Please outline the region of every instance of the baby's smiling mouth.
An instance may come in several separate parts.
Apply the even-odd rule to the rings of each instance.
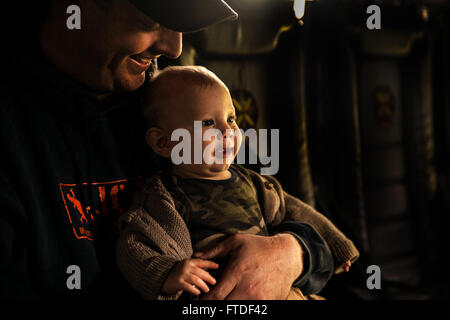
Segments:
[[[229,148],[214,150],[214,156],[217,157],[228,158],[235,155],[235,151],[234,147],[227,147]]]

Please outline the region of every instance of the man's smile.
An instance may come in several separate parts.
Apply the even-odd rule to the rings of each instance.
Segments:
[[[139,74],[144,72],[147,71],[150,66],[152,62],[156,57],[145,53],[141,53],[143,54],[131,55],[127,60],[129,61],[129,65],[132,71]]]

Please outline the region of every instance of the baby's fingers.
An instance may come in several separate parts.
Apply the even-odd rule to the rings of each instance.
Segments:
[[[187,282],[183,282],[181,285],[181,288],[183,291],[191,293],[195,295],[200,295],[201,293],[202,292],[198,289],[196,285]]]
[[[195,263],[196,266],[203,269],[216,269],[219,267],[217,263],[214,262],[209,260],[199,259],[191,259],[192,262]]]
[[[216,280],[215,278],[211,276],[211,274],[203,269],[199,268],[195,268],[197,269],[193,270],[193,274],[197,276],[201,279],[212,285],[214,285],[216,284]]]
[[[344,265],[343,267],[345,272],[349,272],[351,266],[351,262],[349,261],[347,261]]]
[[[192,285],[201,290],[206,293],[209,292],[209,288],[205,282],[199,277],[194,274],[192,274],[187,281],[188,282]],[[199,292],[198,294],[200,294]]]

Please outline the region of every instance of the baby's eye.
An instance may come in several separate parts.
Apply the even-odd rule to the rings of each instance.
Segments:
[[[210,119],[206,120],[204,120],[203,119],[202,124],[204,127],[208,127],[214,125],[214,120]]]
[[[234,116],[232,116],[228,118],[228,122],[231,123],[235,123],[236,119]]]

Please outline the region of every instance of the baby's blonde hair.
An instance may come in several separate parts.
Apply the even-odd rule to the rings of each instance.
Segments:
[[[194,88],[203,89],[209,88],[218,85],[222,86],[226,88],[225,84],[211,71],[202,66],[169,66],[162,70],[156,72],[148,82],[145,88],[143,101],[144,115],[146,122],[149,127],[158,127],[164,110],[165,112],[170,105],[184,90],[193,90]]]

